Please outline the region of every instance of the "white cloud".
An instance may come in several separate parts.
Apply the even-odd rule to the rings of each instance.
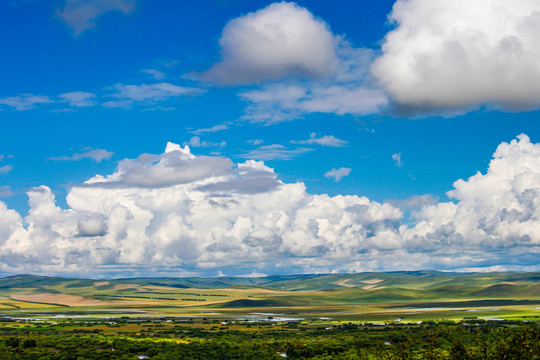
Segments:
[[[212,133],[228,129],[229,128],[227,124],[221,124],[208,128],[204,128],[191,131],[191,133],[196,134],[194,135],[199,135],[207,133]]]
[[[246,142],[250,144],[255,146],[260,145],[265,141],[262,139],[251,139],[246,141]]]
[[[461,256],[467,255],[472,258],[467,266],[471,266],[476,263],[480,266],[502,265],[538,265],[538,256],[540,252],[540,178],[540,144],[533,144],[527,136],[521,134],[517,140],[499,145],[490,164],[486,174],[478,173],[467,180],[459,180],[454,183],[454,190],[448,192],[448,196],[455,199],[455,203],[450,202],[424,207],[416,215],[418,222],[415,227],[402,231],[408,247],[415,249],[420,248],[442,257],[442,252],[459,254]],[[453,266],[458,267],[459,259]]]
[[[121,99],[118,101],[111,101],[101,104],[106,107],[129,108],[133,103],[152,104],[156,103],[156,102],[168,100],[175,97],[184,96],[194,96],[202,94],[204,90],[197,88],[187,87],[183,87],[168,83],[157,83],[153,84],[131,85],[118,84],[113,87],[117,92],[109,96]]]
[[[6,174],[10,172],[13,168],[13,166],[11,165],[2,165],[4,166],[0,166],[0,174]]]
[[[4,165],[0,166],[0,175],[9,173],[13,168],[13,166],[8,164],[6,165]],[[0,154],[0,162],[6,158],[12,158],[12,155],[8,155]],[[4,187],[4,191],[6,190]],[[1,191],[1,187],[0,189]]]
[[[224,28],[220,42],[223,59],[202,75],[202,79],[222,84],[247,84],[270,80],[276,80],[286,77],[299,77],[318,78],[328,75],[336,67],[335,39],[325,22],[314,17],[308,10],[293,3],[281,2],[272,4],[263,9],[242,16],[230,21]]]
[[[337,138],[332,135],[325,135],[318,138],[316,133],[310,133],[310,139],[306,140],[296,141],[291,141],[291,143],[300,144],[315,144],[323,146],[338,147],[343,147],[347,145],[349,141],[342,140]]]
[[[400,151],[400,153],[396,153],[392,154],[392,160],[393,160],[396,167],[400,167],[402,166],[401,153]]]
[[[425,206],[432,206],[438,204],[438,199],[430,194],[425,194],[423,195],[415,195],[411,197],[405,199],[397,200],[392,199],[390,200],[386,200],[385,202],[390,204],[395,207],[399,208],[403,210],[418,210]]]
[[[91,159],[97,162],[100,162],[107,159],[111,158],[114,153],[103,149],[94,149],[87,147],[85,147],[82,152],[76,153],[70,156],[51,157],[46,160],[59,161],[79,161],[83,159]]]
[[[304,81],[286,79],[276,82],[263,84],[256,88],[241,92],[240,96],[248,105],[242,118],[251,122],[269,125],[285,121],[290,121],[304,116],[311,113],[329,113],[341,115],[351,114],[356,115],[366,115],[382,111],[388,105],[388,98],[384,91],[371,85],[368,72],[369,65],[374,56],[374,51],[366,49],[355,49],[346,41],[336,36],[336,46],[337,62],[335,68],[323,79],[315,79]]]
[[[119,11],[125,14],[131,13],[135,7],[135,0],[66,0],[63,9],[57,9],[56,16],[62,20],[67,26],[73,30],[75,36],[79,35],[84,31],[92,28],[96,26],[95,20],[108,12],[115,11]]]
[[[397,0],[390,17],[397,27],[388,33],[382,46],[382,56],[376,60],[372,67],[372,72],[391,96],[400,106],[419,111],[441,111],[460,112],[485,104],[509,110],[519,110],[536,109],[540,107],[540,43],[536,40],[540,29],[540,2],[532,0],[518,0],[510,2],[505,0],[478,0],[473,2],[465,0]]]
[[[0,201],[0,270],[12,272],[102,274],[112,269],[152,274],[182,271],[193,274],[216,274],[218,270],[236,273],[274,273],[388,270],[434,268],[443,269],[489,268],[538,270],[540,248],[540,144],[534,144],[523,135],[509,143],[502,143],[497,149],[486,173],[479,173],[466,180],[457,180],[448,195],[455,201],[436,203],[426,196],[411,201],[422,208],[415,213],[416,222],[408,225],[402,224],[403,212],[392,205],[374,202],[364,197],[316,195],[309,194],[302,183],[283,183],[263,162],[251,160],[237,164],[226,158],[194,156],[188,148],[169,143],[164,153],[157,155],[143,154],[139,158],[122,160],[115,172],[107,176],[96,176],[70,190],[66,200],[69,207],[63,210],[56,206],[52,190],[43,186],[28,191],[30,212],[24,219]]]
[[[388,101],[386,96],[381,90],[358,87],[358,84],[330,85],[318,85],[314,83],[293,84],[285,83],[274,83],[268,85],[264,85],[257,89],[250,90],[240,93],[240,98],[249,103],[242,118],[251,122],[269,125],[281,122],[294,120],[302,117],[306,114],[317,112],[324,113],[334,113],[340,115],[350,114],[359,115],[365,115],[378,112],[382,107],[386,106]]]
[[[335,182],[339,182],[343,177],[349,176],[350,172],[351,172],[351,168],[342,168],[344,167],[337,169],[333,169],[325,173],[324,176],[327,178],[333,178]]]
[[[377,113],[388,105],[388,97],[381,89],[374,87],[369,74],[369,65],[375,54],[374,50],[364,49],[355,49],[344,37],[334,35],[327,24],[321,19],[317,18],[306,9],[293,3],[280,2],[230,21],[225,27],[220,41],[223,59],[200,77],[220,85],[259,84],[261,86],[240,92],[240,97],[249,104],[242,119],[257,123],[271,124],[296,119],[313,112],[362,115]]]
[[[151,76],[152,76],[153,79],[157,80],[161,80],[166,77],[166,74],[163,72],[156,69],[144,69],[140,71]]]
[[[15,109],[16,110],[21,111],[33,109],[37,106],[35,105],[52,103],[49,97],[41,95],[25,94],[20,95],[11,97],[0,98],[0,105],[5,105]]]
[[[300,155],[301,155],[314,150],[309,148],[305,148],[289,149],[282,145],[276,144],[270,145],[265,145],[241,155],[241,157],[250,159],[263,160],[290,160]]]
[[[70,92],[59,95],[64,101],[69,103],[70,106],[75,107],[88,107],[96,105],[95,99],[96,95],[92,93],[86,92],[78,91],[76,92]]]
[[[57,208],[51,189],[41,186],[28,192],[31,210],[24,220],[29,226],[23,228],[21,216],[0,202],[0,266],[3,271],[40,271],[48,273],[85,272],[99,273],[102,265],[132,269],[156,269],[163,272],[175,267],[198,272],[223,270],[228,268],[248,272],[282,269],[303,268],[302,263],[325,257],[323,262],[338,263],[358,258],[360,249],[386,249],[396,246],[388,242],[393,234],[397,234],[401,212],[389,205],[372,202],[363,197],[345,196],[309,195],[301,183],[285,184],[277,180],[274,171],[260,162],[250,160],[236,165],[224,158],[215,158],[208,164],[209,158],[192,156],[187,147],[170,144],[162,155],[143,155],[139,159],[122,161],[116,172],[106,177],[96,176],[80,186],[73,187],[67,196],[68,210]],[[141,178],[151,181],[134,183],[130,177],[137,170]],[[222,171],[215,172],[216,166],[222,166]],[[170,172],[164,171],[165,166],[173,168]],[[162,181],[164,174],[170,181]],[[206,171],[199,171],[202,165]]]
[[[0,197],[9,197],[13,195],[14,195],[14,193],[11,188],[11,187],[6,185],[2,185],[1,187],[0,185]]]
[[[227,145],[226,141],[223,141],[218,143],[214,143],[203,140],[198,136],[193,136],[188,142],[184,142],[184,145],[188,145],[191,147],[223,147]]]

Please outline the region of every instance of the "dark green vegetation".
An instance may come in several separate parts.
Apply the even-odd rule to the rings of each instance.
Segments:
[[[278,359],[286,357],[290,359],[445,359],[453,360],[494,359],[522,360],[540,359],[540,330],[536,323],[508,322],[491,322],[473,319],[458,323],[448,322],[430,322],[419,325],[392,324],[381,326],[348,323],[329,326],[319,322],[221,322],[216,320],[202,319],[197,320],[170,318],[136,319],[121,318],[114,320],[65,319],[61,321],[35,321],[3,322],[0,327],[0,359],[56,359],[67,360],[100,359]]]

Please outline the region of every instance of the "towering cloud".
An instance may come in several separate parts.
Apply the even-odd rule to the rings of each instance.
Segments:
[[[395,101],[402,106],[421,111],[463,111],[483,104],[508,110],[536,109],[540,107],[540,43],[536,40],[540,29],[540,2],[533,0],[519,0],[510,2],[503,0],[478,0],[473,2],[465,0],[397,0],[390,17],[397,27],[387,34],[382,47],[382,55],[373,63],[372,72]]]

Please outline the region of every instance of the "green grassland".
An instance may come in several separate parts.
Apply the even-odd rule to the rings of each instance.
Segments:
[[[249,315],[260,320],[267,313],[269,317],[310,320],[325,319],[329,321],[414,322],[439,319],[459,320],[469,318],[492,319],[537,320],[540,315],[540,273],[452,273],[432,271],[411,272],[272,276],[257,278],[233,277],[205,278],[147,278],[104,280],[80,279],[26,275],[12,276],[0,279],[0,314],[13,317],[73,315],[84,316],[184,316],[234,319]]]

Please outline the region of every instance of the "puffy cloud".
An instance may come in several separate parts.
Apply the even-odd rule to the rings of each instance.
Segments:
[[[310,133],[310,139],[306,140],[295,141],[291,141],[291,143],[300,144],[315,144],[323,146],[337,147],[341,147],[346,146],[349,142],[337,138],[332,135],[325,135],[318,138],[316,133]]]
[[[87,107],[96,105],[95,99],[96,95],[92,93],[86,92],[78,91],[76,92],[70,92],[59,95],[60,99],[61,98],[71,106],[74,107]]]
[[[350,168],[342,168],[344,167],[337,169],[333,169],[325,173],[324,176],[327,178],[333,178],[335,182],[339,182],[343,177],[349,176],[350,173],[352,169]]]
[[[102,236],[106,235],[107,231],[106,218],[102,215],[87,215],[79,218],[77,226],[78,230],[78,235],[87,237],[98,236]]]
[[[464,0],[397,0],[390,17],[397,27],[386,35],[382,48],[382,55],[373,63],[372,72],[391,96],[400,106],[419,111],[462,111],[485,104],[509,110],[537,109],[540,105],[540,45],[537,40],[537,35],[540,30],[540,3],[533,0],[521,0],[509,2],[504,0],[480,0],[472,2]]]
[[[107,159],[111,158],[114,153],[103,149],[93,149],[89,147],[85,147],[82,152],[76,153],[70,156],[51,157],[46,160],[57,161],[79,161],[85,159],[91,159],[97,162],[100,162]]]
[[[247,84],[270,80],[275,80],[290,76],[297,77],[319,78],[328,74],[336,67],[335,39],[325,22],[314,17],[308,10],[293,3],[281,2],[272,4],[263,9],[242,16],[230,21],[224,28],[220,42],[223,59],[202,75],[202,79],[224,84]]]
[[[41,95],[25,94],[20,95],[16,96],[1,98],[0,101],[0,105],[5,105],[15,109],[15,110],[20,111],[33,109],[37,106],[35,105],[52,103],[49,97]]]
[[[52,190],[43,186],[28,191],[30,211],[24,219],[0,201],[0,270],[12,272],[79,273],[105,274],[113,269],[124,275],[137,271],[148,274],[164,274],[169,271],[214,275],[219,271],[238,273],[260,272],[272,273],[387,270],[431,268],[444,269],[468,268],[537,269],[540,244],[540,144],[533,144],[524,134],[517,139],[499,146],[485,174],[478,173],[466,180],[457,180],[448,195],[454,201],[437,203],[429,196],[418,197],[399,207],[416,206],[415,223],[403,224],[403,211],[390,204],[375,202],[360,196],[309,195],[303,183],[283,183],[264,162],[251,160],[236,164],[226,158],[194,156],[188,148],[169,143],[164,153],[157,155],[143,154],[139,158],[122,160],[115,172],[105,177],[98,175],[71,189],[66,199],[69,207],[64,210],[56,206]]]
[[[75,36],[79,35],[84,31],[92,28],[96,26],[95,20],[104,14],[111,11],[119,11],[125,14],[131,13],[135,7],[135,0],[66,0],[65,4],[63,9],[57,9],[56,16],[62,20],[67,26],[73,30]]]

